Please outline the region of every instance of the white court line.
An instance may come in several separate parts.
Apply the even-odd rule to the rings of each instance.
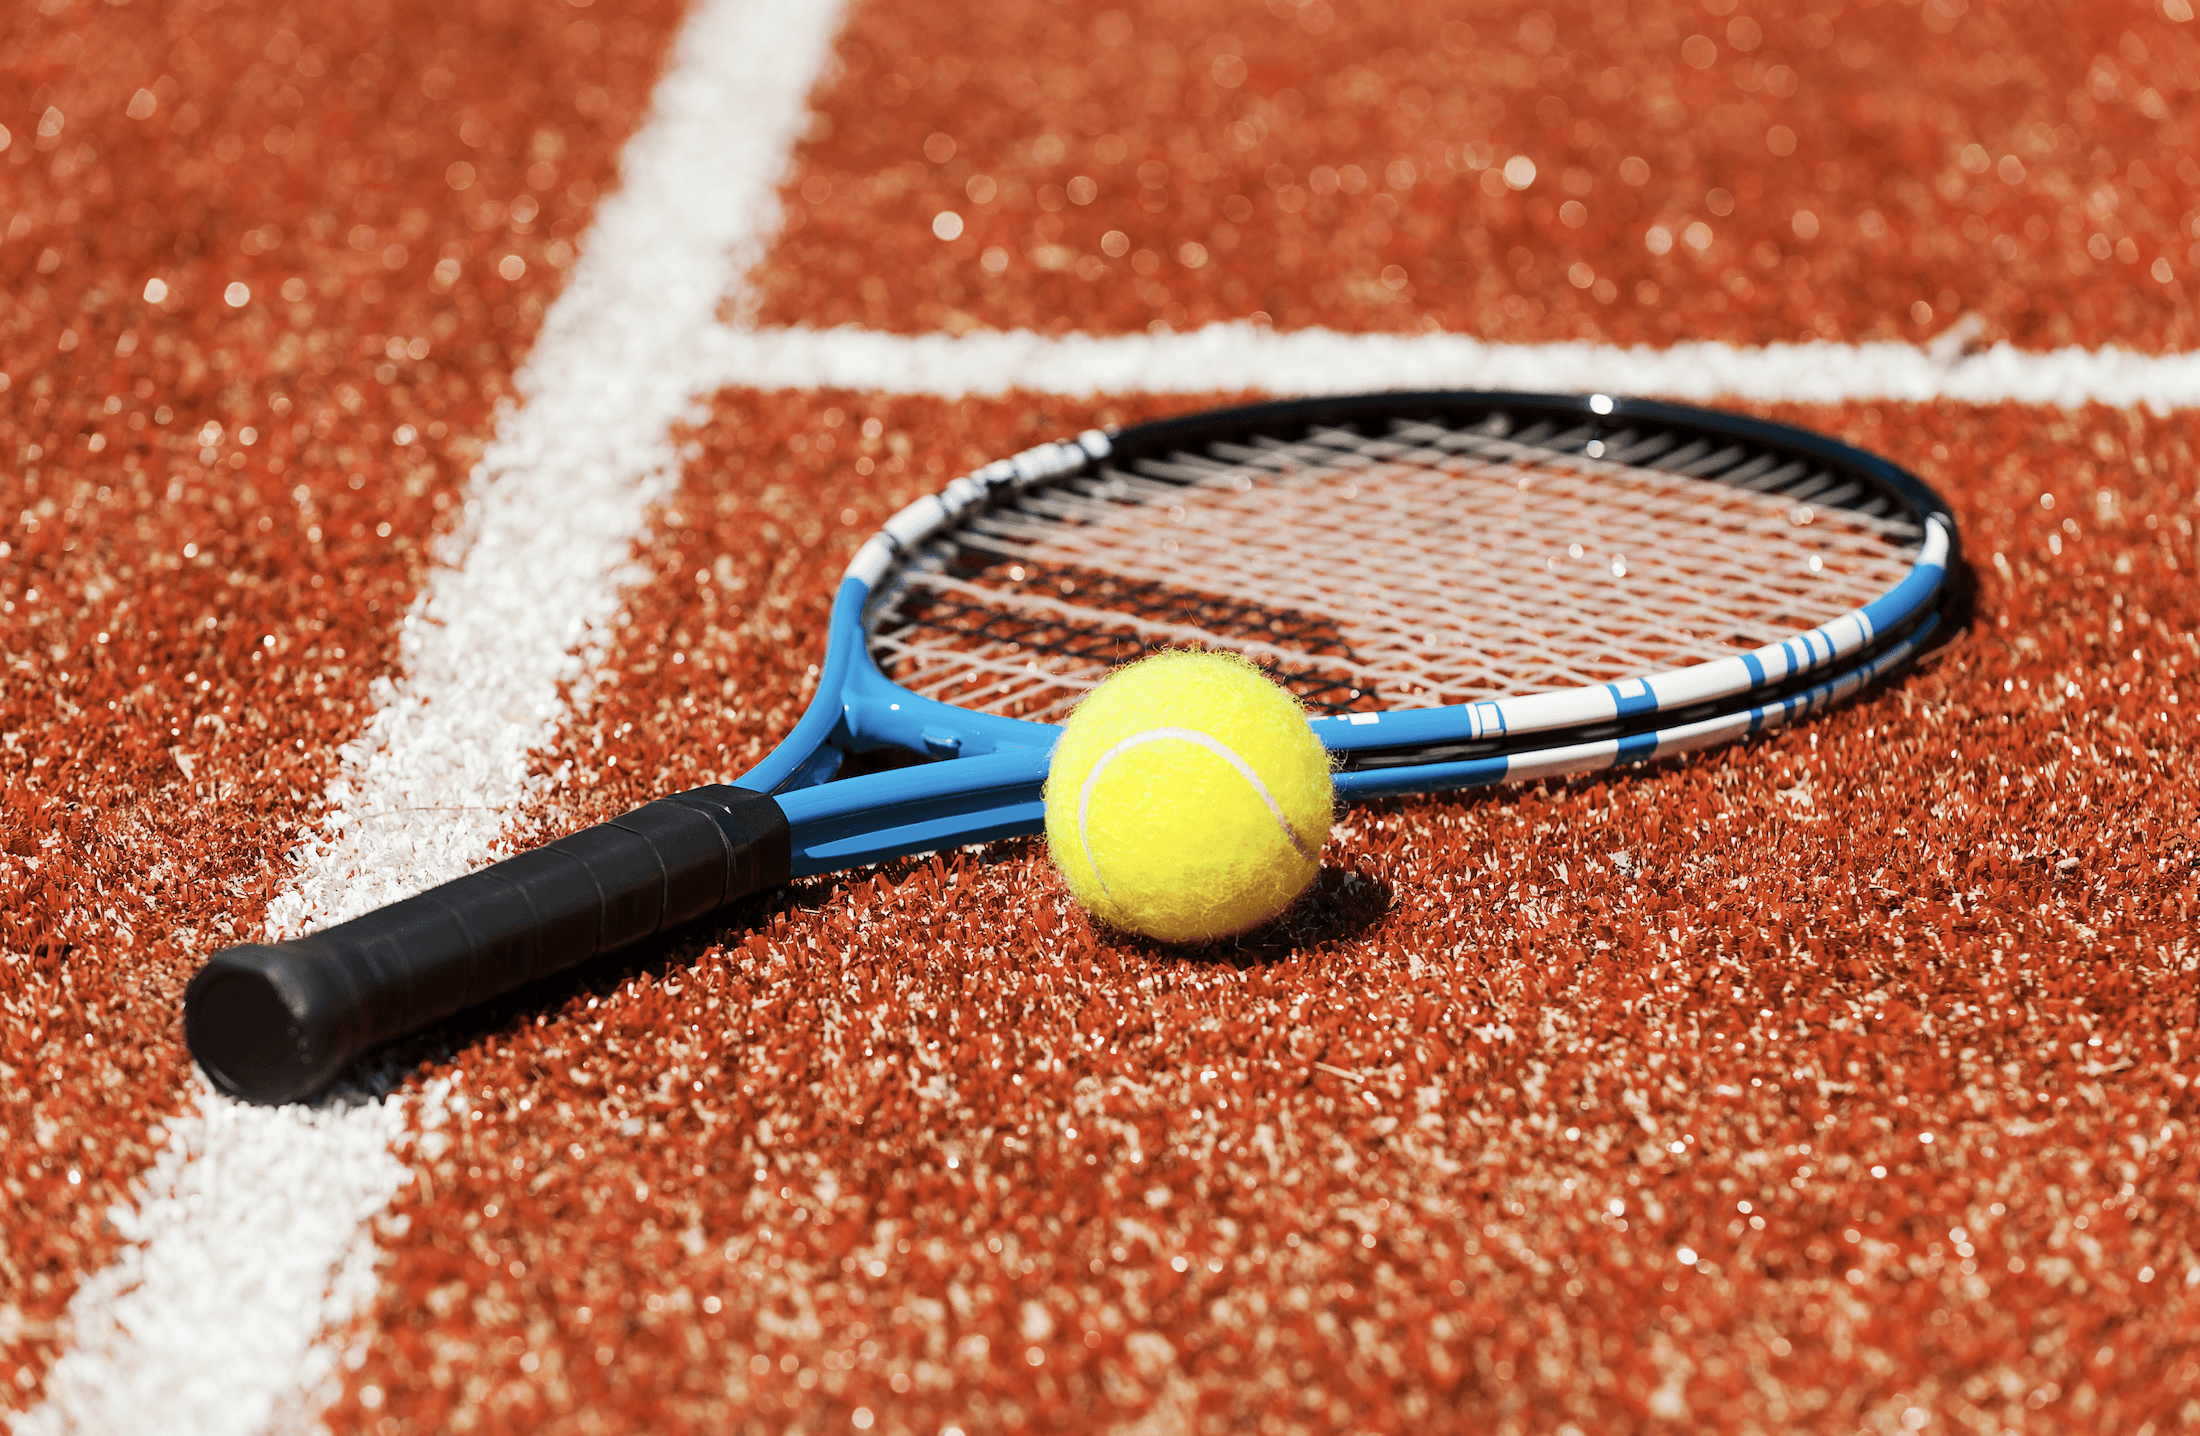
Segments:
[[[1026,331],[904,335],[849,328],[717,329],[710,332],[708,366],[721,385],[773,389],[823,387],[954,396],[1021,390],[1064,394],[1259,391],[1282,395],[1449,388],[1555,392],[1601,391],[1680,398],[1807,402],[1952,400],[1979,403],[2146,405],[2161,411],[2200,405],[2200,354],[2147,355],[2112,348],[2021,351],[2002,344],[1967,356],[1936,345],[1807,343],[1749,347],[1697,341],[1660,349],[1580,343],[1537,345],[1487,343],[1455,334],[1351,334],[1319,329],[1282,331],[1229,322],[1182,333],[1046,336]]]
[[[791,0],[705,0],[683,28],[647,121],[623,153],[623,185],[602,203],[577,264],[516,381],[522,397],[469,482],[464,517],[402,627],[400,679],[379,685],[368,730],[345,751],[320,834],[300,853],[294,882],[270,907],[270,936],[288,936],[354,915],[469,870],[490,855],[509,813],[531,794],[528,754],[551,741],[567,713],[559,685],[596,672],[651,507],[671,494],[680,469],[670,430],[716,382],[698,363],[701,339],[779,225],[776,190],[839,21],[839,4]],[[136,1202],[114,1218],[134,1244],[77,1291],[63,1320],[71,1347],[48,1373],[42,1405],[14,1420],[16,1433],[238,1433],[315,1428],[338,1373],[336,1341],[376,1292],[370,1220],[410,1176],[390,1145],[409,1117],[403,1103],[350,1093],[312,1107],[252,1108],[202,1088],[194,1112],[178,1115]]]

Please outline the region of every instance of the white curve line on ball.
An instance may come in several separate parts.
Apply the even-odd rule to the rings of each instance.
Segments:
[[[1151,742],[1174,739],[1190,742],[1209,751],[1231,765],[1262,799],[1280,830],[1303,860],[1314,860],[1277,801],[1257,772],[1227,745],[1211,735],[1193,728],[1167,727],[1140,731],[1120,740],[1101,753],[1087,773],[1078,791],[1078,836],[1088,864],[1104,891],[1113,897],[1091,849],[1087,825],[1088,809],[1096,782],[1115,758],[1132,749]]]

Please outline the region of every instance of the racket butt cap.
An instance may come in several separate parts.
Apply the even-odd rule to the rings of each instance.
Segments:
[[[345,1004],[325,990],[337,973],[310,937],[278,945],[242,945],[219,952],[193,977],[186,990],[184,1016],[188,1049],[218,1088],[243,1100],[264,1104],[304,1101],[318,1094],[359,1051]]]

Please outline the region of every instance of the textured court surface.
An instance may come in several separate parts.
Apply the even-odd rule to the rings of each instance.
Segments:
[[[195,0],[18,0],[0,25],[0,1404],[19,1432],[502,1431],[2159,1431],[2200,1427],[2200,1192],[2196,549],[2200,32],[2189,4],[1614,0],[1450,9],[1328,0],[1082,6],[521,0],[277,8]],[[801,711],[838,569],[886,514],[973,464],[1056,434],[1239,398],[1260,343],[1314,329],[1429,343],[1415,382],[1499,387],[1508,375],[1444,368],[1444,334],[1526,345],[1821,345],[1726,356],[1761,412],[1824,429],[1914,467],[1957,507],[1976,597],[1973,622],[1920,670],[1838,712],[1735,751],[1647,771],[1347,812],[1311,899],[1228,949],[1186,955],[1095,932],[1029,842],[802,883],[713,929],[530,993],[374,1062],[320,1109],[244,1110],[208,1093],[181,1046],[181,987],[213,946],[312,926],[761,758]],[[1990,403],[1998,375],[2085,373],[2113,347],[2156,405]],[[820,389],[774,377],[820,326],[849,352],[903,355]],[[1017,390],[956,357],[1008,328],[1058,340]],[[1654,362],[1609,347],[1504,351],[1532,379]]]

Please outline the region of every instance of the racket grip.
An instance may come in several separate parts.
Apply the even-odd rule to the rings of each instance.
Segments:
[[[649,938],[789,879],[790,827],[777,801],[766,795],[722,784],[672,796],[318,933],[279,943],[239,945],[215,954],[187,985],[184,1013],[187,1045],[216,1084],[236,1096],[264,1104],[302,1100],[320,1091],[348,1064],[372,1049],[545,976]]]

